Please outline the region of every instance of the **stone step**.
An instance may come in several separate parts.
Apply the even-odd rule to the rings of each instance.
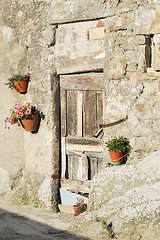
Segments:
[[[58,204],[59,211],[62,213],[67,214],[73,214],[74,216],[74,213],[73,206],[69,205],[66,205]]]

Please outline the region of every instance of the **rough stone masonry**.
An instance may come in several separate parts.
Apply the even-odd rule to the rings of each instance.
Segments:
[[[128,120],[116,126],[105,129],[104,141],[112,135],[123,135],[130,139],[132,151],[127,164],[135,163],[152,152],[159,150],[160,134],[160,113],[159,109],[160,91],[160,51],[160,29],[159,25],[160,15],[160,2],[156,0],[139,0],[135,1],[125,0],[121,1],[117,0],[108,1],[101,0],[97,1],[93,0],[67,0],[63,1],[57,0],[31,0],[0,0],[0,19],[0,70],[1,86],[0,91],[1,95],[0,142],[1,153],[0,164],[0,171],[2,178],[0,188],[2,193],[6,192],[13,203],[26,204],[38,199],[41,205],[56,211],[58,191],[58,181],[55,176],[59,175],[60,149],[60,120],[59,111],[60,107],[59,92],[59,78],[61,74],[81,73],[91,71],[103,71],[104,91],[104,122],[109,123],[128,116]],[[28,134],[21,128],[5,125],[4,120],[8,113],[11,106],[19,102],[23,104],[27,101],[38,108],[42,116],[39,130],[37,134]],[[6,88],[4,84],[13,73],[26,73],[31,72],[31,81],[26,95],[21,95]]]

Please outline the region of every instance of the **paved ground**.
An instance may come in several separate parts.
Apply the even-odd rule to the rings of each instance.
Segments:
[[[25,206],[9,205],[4,202],[0,201],[0,240],[58,240],[89,240],[89,239],[81,236],[79,236],[68,231],[67,230],[73,220],[74,216],[69,214],[55,213],[49,213],[39,208],[35,208],[32,206]],[[91,240],[96,240],[94,239],[90,239]]]

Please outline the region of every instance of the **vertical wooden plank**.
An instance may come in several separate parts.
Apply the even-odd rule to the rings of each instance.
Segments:
[[[82,105],[83,95],[83,91],[77,91],[77,124],[78,128],[77,131],[77,135],[82,137],[82,124],[83,126],[82,121]]]
[[[66,103],[67,97],[66,99],[67,94],[67,91],[66,91],[62,89],[61,90],[61,136],[64,137],[66,136]]]
[[[78,180],[82,180],[83,176],[83,171],[82,170],[83,166],[83,162],[82,157],[78,157],[78,165],[77,174],[77,178]]]
[[[98,159],[97,163],[98,167],[97,165],[98,168],[97,171],[100,172],[104,167],[104,163],[103,158],[98,158],[97,161]]]
[[[93,132],[94,132],[97,127],[97,108],[96,110],[97,106],[96,91],[84,91],[84,119],[85,123],[84,136],[91,136]]]
[[[82,155],[82,180],[88,180],[88,159],[85,153],[83,154]]]
[[[103,124],[103,92],[101,91],[97,91],[97,127],[99,124]]]
[[[78,165],[79,161],[78,156],[74,156],[70,155],[68,157],[68,179],[77,179],[77,173]]]
[[[76,115],[77,111],[77,91],[67,91],[67,135],[69,135],[73,136],[77,135],[77,113]]]
[[[65,137],[62,137],[61,140],[62,156],[62,160],[61,173],[61,178],[65,178],[66,174],[66,150],[65,152],[66,145],[66,141]]]
[[[90,166],[91,174],[91,178],[92,180],[94,176],[98,171],[98,159],[96,158],[90,158],[90,162],[91,168]]]
[[[72,174],[72,179],[77,179],[77,175],[78,163],[78,156],[73,156],[72,159],[72,170],[71,168]]]
[[[68,155],[68,179],[72,179],[72,158],[73,156]]]

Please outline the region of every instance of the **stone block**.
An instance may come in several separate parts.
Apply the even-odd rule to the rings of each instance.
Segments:
[[[88,40],[91,40],[89,41],[94,40],[103,40],[104,38],[104,27],[99,27],[97,28],[89,29],[87,34],[88,38]]]
[[[109,63],[108,75],[110,79],[120,79],[124,78],[126,71],[126,59],[121,53],[118,55],[114,56],[112,60]]]
[[[55,0],[51,2],[50,10],[48,13],[48,22],[52,24],[72,22],[79,21],[95,19],[103,17],[105,17],[109,14],[110,15],[114,10],[115,9],[110,9],[106,1],[102,0],[97,1],[93,0],[83,0],[79,1],[71,0],[67,0],[62,2],[61,0]]]
[[[138,52],[137,56],[138,70],[141,72],[145,72],[146,70],[146,66],[145,51],[145,45],[138,46],[138,50],[137,48]]]
[[[126,71],[133,72],[137,70],[137,63],[129,63],[128,62]]]
[[[156,18],[156,12],[153,8],[143,7],[145,6],[140,6],[136,12],[135,19],[136,30],[137,32],[142,34],[143,33],[145,34],[150,32],[150,28],[151,28],[153,23]]]
[[[153,42],[155,45],[160,44],[160,34],[155,34],[153,37]]]
[[[143,95],[151,95],[152,94],[153,95],[154,93],[155,95],[158,90],[158,83],[156,82],[145,82],[144,84]]]
[[[135,44],[138,45],[144,45],[146,42],[145,36],[143,35],[140,35],[136,36],[136,37],[134,41]]]
[[[69,214],[74,214],[73,206],[67,205],[58,204],[59,211],[62,213]]]
[[[159,71],[160,69],[160,44],[156,45],[153,45],[153,68],[155,71]]]

